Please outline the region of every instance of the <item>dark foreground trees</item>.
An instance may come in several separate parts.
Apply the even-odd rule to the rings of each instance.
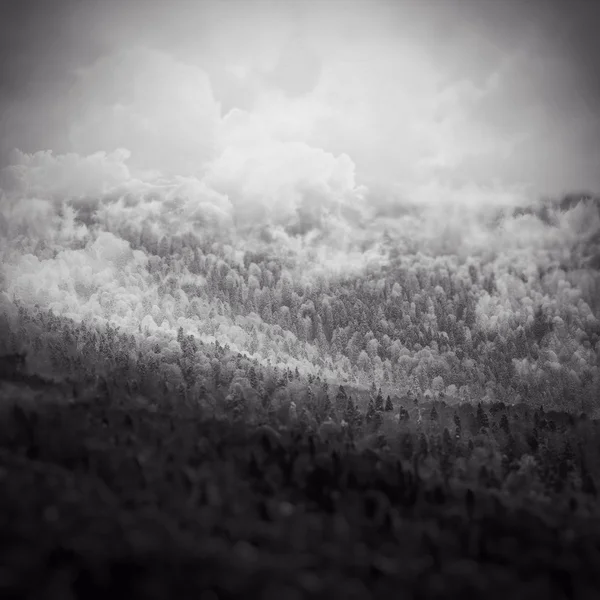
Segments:
[[[13,409],[6,414],[0,429],[0,536],[3,597],[88,598],[101,594],[126,594],[130,598],[165,597],[201,597],[210,590],[220,598],[322,598],[328,597],[389,598],[400,590],[413,597],[438,598],[453,595],[500,598],[512,593],[521,598],[591,598],[599,586],[600,554],[594,550],[600,538],[597,512],[589,516],[596,488],[587,471],[579,491],[566,487],[559,493],[543,487],[537,459],[527,455],[508,467],[507,485],[495,483],[494,463],[479,444],[463,451],[485,464],[461,477],[437,477],[435,463],[444,464],[459,445],[445,428],[438,447],[434,434],[419,433],[417,445],[408,429],[402,433],[402,454],[364,449],[343,436],[336,439],[295,427],[254,427],[176,410],[75,403],[69,407],[49,404],[43,409]],[[578,470],[576,452],[565,446],[563,477]]]

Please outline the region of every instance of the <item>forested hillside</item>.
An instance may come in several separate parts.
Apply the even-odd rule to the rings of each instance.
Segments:
[[[250,232],[255,249],[238,250],[226,232],[209,234],[200,227],[181,233],[165,231],[165,219],[176,213],[177,201],[158,220],[150,216],[138,223],[123,218],[131,198],[110,194],[99,201],[47,203],[4,195],[3,211],[2,356],[0,362],[5,412],[2,437],[4,471],[29,473],[41,460],[41,478],[51,477],[52,464],[75,474],[78,487],[82,473],[117,495],[124,511],[138,519],[147,501],[159,512],[143,525],[151,549],[170,517],[187,529],[201,513],[190,514],[183,525],[183,502],[195,484],[198,445],[215,443],[229,455],[241,443],[247,450],[240,466],[225,457],[226,468],[243,470],[225,481],[205,472],[201,504],[221,512],[215,523],[268,562],[264,543],[250,533],[234,533],[242,525],[226,507],[248,472],[262,481],[252,488],[257,507],[239,506],[244,522],[271,522],[273,535],[284,535],[285,525],[269,511],[332,511],[352,527],[360,519],[385,519],[369,527],[388,532],[401,505],[414,516],[437,505],[457,506],[471,516],[473,488],[537,514],[551,499],[555,515],[592,514],[600,472],[598,457],[599,359],[597,202],[590,198],[502,212],[472,225],[486,240],[471,241],[467,255],[438,222],[414,211],[407,224],[348,242],[344,251],[318,240],[293,247],[294,236],[278,241]],[[435,511],[438,526],[415,556],[459,556],[446,535],[442,508]],[[67,547],[76,553],[60,558],[89,580],[76,594],[102,585],[73,562],[75,556],[88,556],[77,542],[48,531],[48,553]],[[395,484],[366,480],[359,458],[396,464]],[[310,583],[298,583],[299,570],[291,570],[287,585],[309,596],[341,589],[324,574]],[[382,594],[402,572],[393,554],[378,555]],[[372,507],[354,508],[351,499],[383,485]],[[178,449],[155,453],[154,443],[173,435]],[[167,545],[192,560],[174,529]],[[149,557],[130,539],[129,551],[149,569]],[[11,523],[38,521],[26,499],[22,515]],[[79,510],[96,510],[88,492],[81,491]],[[172,483],[173,500],[167,501],[159,482],[165,477]],[[480,510],[506,527],[496,505]],[[327,571],[339,579],[349,566],[338,562]],[[479,584],[470,578],[450,584],[463,591]],[[280,508],[263,506],[265,495],[280,496]],[[101,554],[108,550],[91,531],[87,538]],[[226,586],[214,573],[210,589],[224,591]],[[474,561],[482,558],[465,542],[459,543]],[[174,580],[164,572],[160,581],[172,591]],[[237,583],[246,590],[251,584],[236,570]],[[148,419],[155,419],[155,438],[148,438]],[[149,577],[123,567],[136,582]],[[55,506],[63,506],[61,485],[57,484]],[[155,201],[142,198],[132,203],[139,209]],[[21,494],[40,494],[41,481]],[[6,498],[17,498],[12,484],[5,488]],[[373,572],[367,569],[358,579],[369,582]],[[212,544],[224,534],[211,529]],[[16,576],[12,586],[29,585]],[[325,535],[328,524],[314,524]],[[50,559],[41,553],[39,565]]]
[[[166,598],[205,600],[387,600],[391,598],[596,599],[600,588],[600,154],[600,93],[589,57],[598,55],[592,3],[520,3],[407,0],[334,2],[128,0],[105,2],[23,0],[0,3],[0,552],[0,597],[33,599]]]
[[[72,374],[85,372],[88,362],[110,379],[118,366],[120,376],[141,385],[142,373],[152,373],[152,384],[196,395],[201,387],[218,394],[263,398],[287,370],[301,375],[302,384],[280,387],[276,401],[304,404],[314,379],[354,387],[362,391],[381,387],[385,396],[444,397],[448,403],[502,401],[593,414],[599,409],[600,273],[594,266],[598,256],[599,204],[593,199],[543,205],[543,210],[515,211],[471,227],[480,239],[466,256],[458,243],[443,253],[439,247],[442,232],[421,213],[410,232],[385,232],[360,241],[362,264],[325,267],[318,258],[329,249],[315,241],[312,257],[309,242],[295,252],[274,241],[255,240],[258,251],[236,249],[235,241],[207,235],[201,228],[181,234],[157,231],[156,218],[130,223],[125,195],[117,199],[112,194],[90,214],[89,203],[75,211],[73,200],[53,216],[53,229],[36,232],[41,214],[32,223],[25,211],[26,201],[5,208],[3,319],[6,330],[5,352],[27,351],[39,367],[63,369]],[[219,346],[244,355],[242,373],[235,362],[215,357]],[[260,388],[248,377],[249,364],[267,378]],[[160,224],[177,212],[162,203]],[[415,249],[421,228],[430,227],[428,239]],[[152,200],[137,199],[137,208],[158,203]],[[360,249],[348,247],[348,259],[356,256]],[[92,335],[105,330],[105,344]]]

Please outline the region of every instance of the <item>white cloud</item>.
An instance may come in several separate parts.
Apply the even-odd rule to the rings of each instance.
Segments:
[[[125,162],[131,154],[127,149],[118,149],[108,153],[101,150],[87,156],[72,153],[56,156],[50,151],[39,151],[33,154],[29,154],[16,150],[13,154],[12,164],[0,172],[0,185],[7,193],[30,197],[58,198],[62,200],[69,197],[78,197],[97,194],[104,194],[118,184],[129,180],[131,176]]]
[[[79,73],[79,79],[70,94],[78,97],[79,110],[72,120],[70,137],[73,148],[84,154],[103,149],[125,147],[131,152],[132,166],[143,169],[154,169],[166,173],[182,175],[197,174],[214,152],[221,107],[213,95],[209,78],[201,68],[175,60],[166,53],[139,47],[120,51],[102,58],[93,65]]]

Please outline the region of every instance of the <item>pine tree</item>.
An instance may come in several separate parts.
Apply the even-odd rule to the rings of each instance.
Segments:
[[[249,379],[251,387],[255,390],[259,389],[258,388],[258,380],[255,367],[251,366],[249,370]]]
[[[460,438],[462,431],[461,419],[457,412],[454,412],[453,419],[455,425],[456,435],[457,438]]]
[[[393,412],[393,408],[394,409],[392,401],[390,395],[388,395],[386,400],[385,409],[386,412]]]
[[[430,414],[430,420],[433,421],[437,421],[438,419],[438,414],[435,406],[434,405],[431,409]]]
[[[452,439],[449,431],[447,427],[445,427],[443,433],[443,447],[446,449],[450,449],[452,446]]]
[[[310,385],[308,386],[307,387],[307,400],[306,402],[308,407],[311,412],[315,413],[316,407],[314,394]]]
[[[371,424],[373,421],[376,413],[374,401],[372,395],[369,400],[366,416],[366,420],[367,424]]]
[[[384,402],[381,388],[379,388],[376,398],[375,403],[375,410],[379,412],[383,412],[384,408]]]
[[[351,396],[350,396],[348,400],[346,409],[344,413],[343,418],[350,426],[355,427],[359,426],[361,417],[360,413],[357,408]]]
[[[484,410],[482,405],[480,401],[477,410],[477,421],[480,428],[489,428],[489,418],[487,414]]]
[[[410,379],[409,384],[409,395],[413,400],[415,405],[417,405],[422,391],[421,386],[416,375],[413,374]]]
[[[335,400],[335,410],[338,415],[339,416],[343,415],[346,408],[347,403],[348,399],[344,387],[340,385],[337,392]]]
[[[353,415],[353,421],[354,427],[358,429],[358,428],[362,427],[363,423],[363,415],[360,411],[356,403],[353,402],[353,408],[354,406]]]
[[[320,423],[328,418],[332,415],[333,410],[333,406],[326,388],[325,386],[324,394],[317,413],[317,418]]]
[[[270,395],[265,392],[264,388],[261,386],[258,391],[259,395],[261,399],[261,404],[265,410],[268,406],[270,401]]]
[[[508,419],[506,414],[502,414],[500,422],[500,428],[508,435],[510,432],[510,428]]]
[[[351,395],[346,403],[346,407],[342,415],[343,420],[345,421],[350,425],[352,424],[352,420],[354,407],[354,405]]]

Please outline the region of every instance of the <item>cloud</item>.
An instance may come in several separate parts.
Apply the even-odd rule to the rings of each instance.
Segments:
[[[129,150],[120,148],[111,152],[97,151],[87,156],[72,153],[56,156],[50,151],[39,151],[30,155],[15,149],[11,164],[0,172],[0,187],[11,195],[46,198],[54,198],[59,200],[104,194],[115,186],[131,179],[131,175],[125,163],[131,154]]]
[[[269,125],[256,116],[235,109],[223,119],[223,134],[227,142],[224,152],[207,167],[205,181],[211,187],[228,195],[234,205],[236,217],[241,224],[248,219],[254,223],[271,223],[285,226],[297,218],[312,219],[315,225],[324,214],[338,211],[341,204],[357,204],[362,201],[361,190],[355,183],[355,164],[346,154],[336,156],[302,142],[278,141],[269,130]]]
[[[201,175],[203,166],[225,150],[219,119],[236,108],[256,117],[276,140],[302,142],[336,156],[347,154],[354,162],[358,184],[418,186],[433,181],[456,187],[468,182],[484,186],[498,182],[508,187],[526,185],[542,193],[558,192],[573,186],[600,188],[596,169],[600,123],[595,85],[586,64],[596,48],[589,32],[594,10],[580,2],[568,13],[557,4],[448,1],[441,8],[438,2],[353,2],[350,10],[342,10],[337,2],[322,2],[319,6],[264,2],[204,2],[197,5],[176,0],[167,6],[154,0],[123,2],[100,9],[91,4],[74,5],[58,0],[53,10],[63,17],[57,40],[46,36],[45,9],[18,18],[15,23],[28,23],[29,41],[9,49],[30,76],[28,85],[15,71],[10,81],[14,93],[2,100],[7,127],[1,141],[31,153],[43,149],[87,155],[123,147],[131,151],[130,168],[180,175]]]
[[[126,147],[131,153],[132,163],[136,168],[154,170],[174,175],[189,175],[201,172],[202,166],[214,154],[221,107],[213,95],[209,78],[201,68],[180,62],[165,53],[146,48],[137,47],[120,51],[102,58],[90,67],[80,70],[78,80],[71,90],[71,95],[76,96],[79,109],[73,117],[70,132],[71,145],[84,154],[107,148]]]
[[[123,268],[133,257],[133,252],[129,244],[125,241],[116,237],[115,235],[109,232],[104,231],[99,233],[97,238],[89,248],[90,255],[96,260],[106,262],[111,264],[117,268]]]
[[[78,74],[78,81],[71,92],[82,108],[74,114],[71,129],[71,143],[84,155],[98,148],[126,147],[127,172],[122,171],[123,179],[111,181],[113,187],[125,182],[127,174],[141,181],[170,181],[169,185],[178,185],[177,194],[197,196],[211,197],[207,204],[187,204],[186,216],[197,223],[232,218],[251,226],[270,223],[284,226],[301,233],[324,226],[326,218],[342,204],[362,201],[355,182],[355,165],[346,154],[335,155],[301,140],[314,124],[314,115],[324,113],[324,108],[309,100],[289,98],[281,91],[264,91],[258,99],[255,111],[233,110],[221,117],[219,103],[215,101],[209,79],[201,68],[185,64],[162,52],[140,47],[101,58]],[[81,186],[81,193],[89,193],[94,186],[94,178],[90,176],[87,188]],[[129,204],[135,203],[135,194],[128,190]],[[181,190],[181,181],[187,178],[188,190]],[[313,115],[305,108],[312,103]],[[101,161],[102,154],[91,155]],[[103,194],[106,190],[95,189],[96,193]],[[214,202],[219,195],[227,198]]]
[[[7,198],[25,197],[32,211],[9,209],[4,218],[19,229],[28,218],[27,232],[37,236],[48,219],[43,201],[67,201],[76,209],[75,222],[87,226],[73,237],[99,226],[115,231],[151,227],[160,235],[202,229],[238,235],[238,243],[283,243],[298,250],[309,242],[348,252],[360,246],[375,248],[382,224],[404,232],[398,243],[409,245],[422,234],[432,249],[470,251],[483,247],[487,223],[497,211],[526,203],[540,192],[558,192],[572,183],[595,189],[600,121],[587,92],[582,74],[550,35],[557,12],[550,10],[537,20],[536,7],[517,10],[488,3],[465,11],[463,2],[452,0],[441,9],[438,3],[357,3],[343,14],[336,3],[325,3],[314,9],[267,3],[175,3],[166,7],[157,2],[146,2],[147,11],[127,1],[105,10],[85,6],[71,14],[71,30],[63,32],[76,51],[85,31],[96,51],[78,62],[73,58],[63,74],[55,65],[56,85],[48,86],[40,101],[30,98],[24,107],[28,114],[53,105],[56,148],[15,152],[0,181]],[[36,139],[33,129],[25,134],[25,118],[15,120],[28,142]],[[43,58],[40,41],[22,55]],[[12,116],[27,116],[9,101]],[[52,140],[50,124],[39,142]],[[40,23],[33,28],[41,37],[44,30]]]

